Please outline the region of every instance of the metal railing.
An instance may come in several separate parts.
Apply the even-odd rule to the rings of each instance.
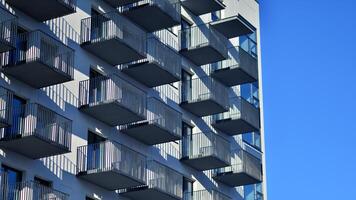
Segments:
[[[162,43],[156,36],[152,35],[151,36],[147,38],[147,43],[146,48],[147,46],[146,54],[147,58],[122,65],[119,66],[121,70],[126,69],[124,68],[129,68],[130,65],[135,64],[136,64],[148,61],[151,62],[156,63],[163,69],[178,78],[182,77],[181,76],[181,57],[178,52],[177,52],[170,47]]]
[[[227,109],[229,107],[228,88],[222,84],[218,81],[208,76],[204,76],[206,77],[202,77],[189,80],[182,80],[180,83],[180,87],[181,101],[184,102],[193,103],[211,99],[211,100],[215,101]]]
[[[16,48],[14,50],[0,54],[0,65],[1,67],[33,62],[40,62],[56,70],[66,74],[73,78],[74,74],[74,50],[65,45],[61,42],[41,31],[38,30],[36,31],[19,34],[17,35]]]
[[[253,177],[258,180],[262,180],[262,164],[260,160],[244,150],[240,150],[238,153],[238,159],[234,159],[234,163],[230,166],[222,168],[217,169],[214,171],[215,175],[216,175],[229,172],[236,173],[245,173]]]
[[[136,122],[130,124],[124,125],[119,126],[119,130],[126,129],[130,126],[144,122],[147,122],[151,124],[154,124],[165,130],[178,137],[181,137],[182,127],[182,113],[181,113],[170,107],[163,102],[155,98],[152,97],[147,99],[147,120]]]
[[[79,82],[79,107],[87,105],[92,106],[104,103],[109,103],[115,101],[119,103],[126,108],[139,115],[145,117],[146,115],[146,93],[138,88],[127,82],[115,75],[111,75],[107,76],[103,76],[90,79]]]
[[[0,7],[0,43],[3,43],[12,47],[15,47],[16,42],[17,28],[17,18],[6,10]]]
[[[249,102],[239,95],[238,97],[236,97],[230,98],[230,106],[229,111],[213,115],[213,120],[216,121],[227,119],[231,119],[233,120],[238,119],[242,119],[258,128],[260,125],[259,109],[257,108]]]
[[[198,48],[202,46],[206,46],[209,45],[221,53],[225,57],[229,56],[228,55],[228,48],[227,50],[228,43],[228,39],[226,38],[220,33],[206,24],[202,24],[202,25],[192,27],[185,29],[183,29],[179,31],[179,39],[180,49],[187,49]]]
[[[213,71],[228,68],[242,68],[245,72],[253,77],[257,77],[258,75],[257,60],[248,53],[243,49],[240,47],[232,47],[234,48],[229,48],[228,52],[229,56],[228,59],[211,64],[208,64],[211,66],[212,70]]]
[[[35,136],[42,139],[60,146],[68,150],[72,149],[71,148],[71,143],[72,121],[58,114],[53,111],[38,104],[34,103],[30,103],[19,106],[12,106],[12,123],[10,127],[0,129],[0,139],[5,139],[7,140],[16,139],[20,136],[22,137]]]
[[[181,145],[182,157],[188,157],[189,159],[193,159],[211,156],[217,157],[227,163],[231,163],[230,143],[222,137],[215,133],[211,132],[204,132],[202,133],[196,133],[189,135],[183,136]]]
[[[90,171],[93,173],[114,170],[120,173],[142,182],[146,181],[146,157],[143,155],[127,147],[112,141],[107,141],[99,143],[93,144],[78,147],[77,152],[77,161],[78,173]]]
[[[12,106],[13,96],[13,92],[5,88],[1,87],[0,88],[0,124],[4,125],[2,126],[10,125],[12,122]]]
[[[121,12],[125,12],[128,11],[133,8],[148,4],[148,5],[152,6],[156,6],[158,7],[171,17],[172,17],[172,19],[179,22],[181,19],[181,7],[180,0],[139,0],[141,1],[125,5],[119,7],[119,11]]]
[[[29,181],[19,182],[15,184],[7,184],[6,181],[1,183],[0,192],[0,199],[7,200],[67,200],[69,199],[69,195],[62,192],[54,189],[50,187],[42,185],[33,181]]]
[[[183,200],[231,200],[231,198],[224,194],[215,190],[207,191],[209,190],[200,190],[198,191],[188,192],[184,193],[184,195]]]
[[[163,85],[152,88],[159,94],[160,98],[164,100],[165,102],[169,102],[171,101],[178,104],[180,103],[179,90],[179,89],[175,87],[170,84],[165,84],[167,85]]]
[[[138,52],[142,55],[145,55],[146,47],[146,34],[143,30],[133,23],[115,11],[99,15],[95,15],[88,18],[82,19],[81,24],[81,43],[85,43],[90,42],[94,43],[112,39],[118,39]]]
[[[164,44],[174,49],[175,51],[179,51],[178,37],[173,31],[166,29],[161,29],[163,30],[156,31],[152,33],[155,37],[159,38],[160,41]]]

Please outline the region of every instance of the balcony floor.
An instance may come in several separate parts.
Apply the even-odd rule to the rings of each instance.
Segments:
[[[84,180],[85,180],[101,187],[111,191],[118,189],[121,189],[131,187],[136,187],[141,185],[145,183],[142,181],[137,180],[126,175],[124,175],[119,172],[115,170],[105,171],[96,170],[92,170],[87,172],[79,173],[77,176]]]
[[[159,7],[155,5],[149,5],[148,3],[135,7],[128,9],[122,13],[132,21],[145,29],[146,31],[151,32],[175,26],[180,24],[180,19],[178,20],[175,19]]]
[[[200,15],[216,11],[221,10],[225,8],[225,5],[218,0],[183,0],[182,3],[183,6],[189,9],[192,13],[196,15]]]
[[[225,119],[223,120],[219,120],[213,123],[212,126],[217,129],[218,129],[231,136],[241,134],[250,132],[257,131],[260,129],[242,119]]]
[[[215,169],[229,166],[230,164],[214,156],[204,156],[206,157],[190,158],[186,157],[181,159],[181,162],[197,170],[202,171],[213,169]]]
[[[136,80],[144,84],[149,87],[154,87],[158,86],[175,82],[180,80],[180,77],[172,74],[161,67],[159,65],[157,62],[153,62],[147,61],[145,62],[131,65],[124,69],[122,71],[130,76]]]
[[[112,126],[121,125],[130,123],[142,120],[145,118],[141,116],[128,109],[121,105],[118,101],[114,100],[112,101],[104,102],[100,102],[94,105],[86,105],[81,107],[80,109],[84,112],[101,121]]]
[[[244,71],[242,68],[238,67],[233,68],[227,67],[229,68],[225,68],[217,70],[214,71],[211,76],[216,79],[218,80],[225,85],[229,87],[237,85],[239,85],[247,83],[251,83],[257,81],[257,77],[253,77]]]
[[[0,53],[9,51],[13,49],[14,49],[13,45],[10,45],[12,44],[4,40],[0,39]]]
[[[88,51],[105,61],[112,65],[115,65],[127,63],[145,58],[145,56],[141,54],[134,49],[132,48],[120,39],[118,38],[114,38],[110,39],[83,43],[81,46]]]
[[[222,173],[217,175],[213,177],[215,180],[225,184],[231,187],[236,187],[246,185],[261,183],[262,181],[251,176],[246,173],[240,173],[229,172],[225,173]]]
[[[73,79],[70,75],[63,72],[40,61],[32,61],[34,62],[21,63],[11,66],[3,66],[3,72],[8,75],[12,76],[17,79],[35,88],[41,88],[62,83],[73,80]]]
[[[241,20],[240,20],[238,16],[234,16],[229,18],[223,19],[213,22],[210,23],[210,25],[226,37],[228,38],[232,38],[241,36],[253,33],[254,31],[252,28]]]
[[[67,148],[54,142],[48,140],[42,139],[41,138],[34,135],[31,136],[21,137],[20,137],[13,139],[9,139],[3,138],[5,139],[0,140],[0,147],[12,151],[16,152],[32,159],[36,159],[67,153],[71,151]]]
[[[206,100],[205,100],[193,102],[182,102],[180,105],[181,107],[197,116],[201,117],[215,114],[225,112],[228,110],[216,102],[210,99]]]
[[[18,9],[31,16],[37,20],[40,21],[44,21],[67,15],[75,12],[75,10],[74,10],[65,4],[57,0],[48,0],[44,1],[42,0],[34,0],[28,1],[30,0],[23,1],[25,0],[6,0],[6,3]]]
[[[139,200],[162,200],[180,200],[183,198],[176,197],[172,195],[170,195],[160,190],[155,188],[150,188],[146,187],[144,188],[130,189],[130,191],[123,193],[122,193],[119,195],[130,199]]]
[[[176,136],[168,131],[153,123],[145,122],[142,123],[128,126],[130,127],[121,131],[122,132],[148,145],[152,145],[164,143],[172,141],[175,141],[180,139],[180,137]]]
[[[227,54],[226,52],[226,56],[222,54],[214,48],[208,44],[205,44],[205,45],[194,47],[189,47],[191,48],[187,49],[188,48],[180,50],[180,53],[184,56],[190,60],[195,64],[199,66],[211,63],[213,63],[227,59]]]

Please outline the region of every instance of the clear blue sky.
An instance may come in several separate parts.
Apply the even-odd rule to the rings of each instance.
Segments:
[[[261,10],[261,39],[263,71],[266,145],[268,193],[269,200],[356,200],[356,0],[338,0],[334,1],[318,0],[260,0]]]

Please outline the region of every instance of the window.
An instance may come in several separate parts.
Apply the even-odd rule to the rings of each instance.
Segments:
[[[184,102],[190,101],[192,97],[192,75],[186,71],[184,70],[182,70],[182,80],[181,97],[181,101]]]
[[[248,35],[240,36],[239,39],[240,47],[254,57],[257,58],[257,39],[256,32],[253,33]]]
[[[189,47],[190,45],[191,35],[191,31],[189,29],[191,26],[191,24],[187,21],[183,19],[181,21],[181,30],[182,28],[181,35],[181,49],[185,49]]]
[[[192,200],[193,198],[193,182],[190,180],[184,177],[183,178],[183,194],[185,194],[187,195],[183,197],[186,197],[183,199],[188,200]]]
[[[242,135],[242,137],[243,141],[252,146],[258,150],[261,150],[261,138],[260,133],[256,132],[252,132],[250,133],[246,133]]]
[[[12,191],[8,189],[16,186],[16,184],[22,181],[22,172],[13,168],[9,167],[5,165],[2,165],[1,167],[2,177],[3,175],[1,182],[2,185],[0,193],[0,199],[12,200],[16,200],[18,197],[18,191],[8,192],[10,191]]]
[[[192,148],[192,127],[186,123],[183,122],[182,127],[182,135],[183,139],[182,140],[182,144],[181,148],[182,156],[185,157],[189,156]]]
[[[262,185],[260,184],[255,184],[253,185],[248,185],[244,186],[244,200],[263,200]]]
[[[23,120],[25,116],[25,108],[26,100],[22,98],[15,95],[13,98],[12,103],[12,124],[11,126],[6,128],[5,131],[5,133],[6,137],[10,137],[10,138],[15,136],[18,134],[22,133],[21,129],[23,129]]]
[[[217,20],[221,19],[221,10],[217,11],[215,11],[211,13],[211,17],[212,21],[219,21]]]
[[[241,85],[240,87],[241,97],[243,98],[252,104],[257,108],[259,108],[259,97],[258,82],[253,82],[255,83],[250,83]]]

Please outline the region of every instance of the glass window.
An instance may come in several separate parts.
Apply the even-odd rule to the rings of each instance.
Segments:
[[[252,132],[250,133],[246,133],[242,135],[243,141],[248,144],[259,150],[261,150],[261,138],[260,133],[256,132]]]
[[[244,200],[263,200],[262,184],[255,184],[253,185],[248,185],[244,186]]]

